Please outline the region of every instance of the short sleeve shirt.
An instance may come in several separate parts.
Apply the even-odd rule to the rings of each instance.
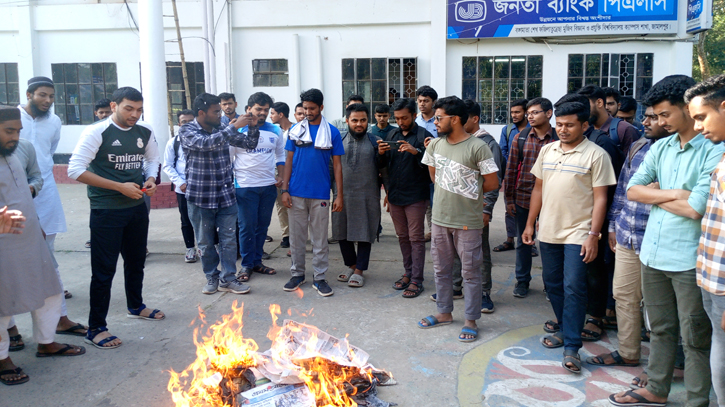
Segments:
[[[571,244],[580,245],[585,242],[591,229],[594,200],[593,188],[613,185],[617,182],[610,158],[606,151],[584,137],[584,140],[572,150],[564,151],[559,140],[543,147],[531,171],[534,176],[542,180],[542,206],[539,218],[539,240],[546,243],[557,244]]]
[[[422,163],[435,168],[435,190],[432,217],[432,222],[440,226],[459,229],[483,229],[483,219],[482,215],[484,200],[483,191],[484,175],[496,173],[498,169],[490,149],[484,141],[476,137],[471,137],[456,144],[450,144],[446,137],[433,139],[425,152]]]
[[[303,198],[329,200],[330,196],[331,181],[329,165],[332,156],[341,156],[345,154],[340,132],[334,126],[330,125],[332,148],[327,150],[318,149],[313,146],[305,147],[298,147],[292,140],[288,140],[285,149],[294,153],[292,165],[292,173],[289,185],[289,192],[291,196]],[[313,145],[314,144],[320,125],[310,125],[309,129]]]

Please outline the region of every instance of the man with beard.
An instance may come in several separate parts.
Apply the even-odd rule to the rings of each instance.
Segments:
[[[640,308],[642,299],[641,284],[641,266],[639,255],[651,207],[650,205],[628,200],[626,194],[626,188],[632,176],[636,173],[652,145],[669,134],[657,124],[657,117],[652,106],[647,106],[645,113],[645,137],[638,140],[632,145],[620,173],[613,201],[608,213],[609,224],[608,229],[608,243],[615,256],[613,287],[613,295],[616,302],[616,310],[618,329],[617,335],[619,343],[618,350],[588,358],[587,363],[595,365],[618,366],[635,366],[640,364],[642,315]]]
[[[238,106],[235,95],[231,93],[222,93],[218,95],[221,100],[220,104],[222,109],[221,126],[228,126],[231,122],[239,117],[239,114],[237,114],[236,109]]]
[[[289,292],[297,290],[305,281],[305,258],[307,236],[311,237],[313,248],[313,287],[321,296],[326,297],[334,294],[325,277],[329,264],[328,227],[329,226],[330,166],[331,161],[336,186],[338,193],[332,204],[332,212],[340,212],[343,208],[343,185],[341,157],[345,153],[340,134],[336,127],[332,126],[322,114],[324,97],[319,89],[310,89],[303,92],[300,96],[306,116],[304,120],[293,127],[288,135],[289,139],[285,148],[287,152],[282,190],[283,202],[289,210],[290,230],[290,240],[292,263],[290,271],[291,278],[282,289]]]
[[[606,97],[604,92],[599,86],[589,85],[580,89],[577,93],[586,96],[590,102],[591,116],[589,120],[590,125],[608,135],[612,139],[623,154],[627,154],[631,144],[640,137],[635,127],[625,121],[612,116],[607,109],[606,104]],[[619,172],[619,167],[614,169]]]
[[[723,203],[723,187],[725,183],[725,156],[721,160],[712,176],[706,212],[703,217],[702,230],[698,252],[697,273],[697,282],[701,289],[704,307],[711,321],[713,332],[710,362],[713,387],[720,405],[725,404],[725,366],[723,359],[725,351],[725,269],[721,244],[725,239],[725,234],[722,227],[724,219],[725,207]],[[691,88],[685,93],[685,100],[688,104],[690,114],[695,122],[695,130],[700,132],[714,143],[721,144],[725,139],[725,74],[709,78]]]
[[[559,331],[543,338],[541,343],[548,348],[565,347],[562,367],[576,374],[581,373],[581,363],[578,352],[582,345],[581,331],[583,327],[587,301],[587,265],[597,257],[599,241],[606,212],[608,186],[616,184],[616,177],[607,153],[600,147],[586,138],[584,133],[588,126],[589,108],[588,103],[559,101],[556,105],[556,133],[560,140],[543,147],[531,171],[537,180],[531,195],[529,215],[522,239],[525,244],[534,245],[533,237],[537,219],[539,224],[538,232],[542,259],[544,284],[559,326]]]
[[[387,163],[387,173],[384,177],[386,195],[384,203],[388,208],[398,238],[403,261],[404,275],[392,285],[395,290],[403,290],[403,298],[415,298],[423,292],[425,257],[425,216],[430,194],[430,177],[421,162],[425,148],[425,141],[433,136],[415,121],[416,105],[414,99],[402,98],[393,103],[392,108],[398,127],[392,130],[384,142],[379,142],[379,155],[386,155]]]
[[[711,176],[725,152],[723,145],[714,145],[695,129],[695,122],[688,113],[684,98],[686,90],[696,84],[692,78],[684,75],[671,75],[656,83],[644,96],[644,103],[652,106],[660,125],[671,135],[654,144],[628,185],[627,199],[652,205],[640,252],[642,291],[651,330],[647,387],[630,392],[622,392],[610,396],[610,402],[615,405],[638,403],[665,404],[670,392],[678,342],[678,333],[682,332],[682,341],[685,357],[684,381],[688,406],[708,406],[711,382],[709,361],[712,329],[703,305],[702,293],[697,284],[696,271],[699,241],[702,235],[701,219],[706,209]],[[658,183],[656,189],[649,186],[654,182]]]
[[[504,168],[508,161],[517,135],[526,128],[530,126],[526,112],[528,103],[528,99],[519,99],[512,102],[510,109],[510,116],[512,122],[503,128],[500,137],[499,142],[504,159]],[[514,243],[514,238],[520,236],[520,232],[517,233],[515,212],[511,212],[507,210],[505,214],[505,223],[507,235],[507,240],[503,243],[493,248],[493,251],[497,252],[508,251],[523,245],[519,242],[517,247]],[[527,252],[534,256],[538,255],[536,251],[536,246],[532,246]],[[515,203],[507,201],[507,207]]]
[[[22,125],[20,110],[2,105],[0,109],[0,209],[0,213],[3,217],[2,225],[9,221],[12,234],[0,234],[0,328],[0,382],[7,385],[15,385],[27,382],[29,378],[22,369],[14,365],[8,354],[10,343],[9,335],[5,329],[13,315],[31,312],[33,319],[34,340],[38,343],[36,357],[73,356],[84,354],[85,348],[53,342],[60,314],[63,291],[54,269],[50,253],[46,244],[22,165],[12,154],[17,146]],[[26,216],[25,226],[21,232],[22,214]],[[1,231],[8,231],[6,227],[0,227]],[[8,212],[12,218],[7,220]]]
[[[263,249],[277,194],[277,188],[282,182],[281,177],[275,175],[275,171],[282,172],[284,168],[284,139],[280,128],[266,121],[271,106],[274,102],[270,96],[262,92],[258,92],[251,95],[248,100],[248,114],[251,114],[253,121],[247,127],[240,129],[240,133],[248,135],[254,133],[259,133],[259,142],[256,148],[250,149],[231,146],[230,151],[233,156],[234,181],[238,214],[240,253],[242,257],[241,269],[237,274],[238,279],[243,282],[248,281],[252,272],[267,275],[277,274],[275,270],[262,264]]]
[[[87,127],[83,132],[71,157],[68,168],[68,176],[88,185],[88,192],[91,208],[90,220],[91,238],[91,273],[89,326],[85,341],[101,349],[118,348],[122,341],[108,332],[106,319],[110,304],[111,290],[119,254],[123,254],[126,301],[129,317],[150,320],[164,320],[164,315],[161,311],[148,308],[143,303],[142,292],[149,219],[143,198],[144,194],[151,196],[156,192],[155,177],[159,159],[158,147],[151,126],[139,120],[143,110],[143,97],[137,89],[123,86],[113,93],[111,107],[114,113],[110,118]]]
[[[44,77],[34,77],[29,80],[26,94],[28,102],[25,106],[19,106],[23,127],[20,133],[20,138],[30,141],[33,145],[36,151],[38,163],[43,179],[43,188],[33,200],[51,253],[52,260],[62,286],[62,281],[54,253],[54,242],[58,233],[63,233],[67,231],[66,222],[60,197],[53,173],[53,156],[60,140],[61,122],[58,116],[51,113],[50,109],[54,102],[55,94],[54,85],[51,79]],[[67,316],[67,310],[65,299],[72,297],[71,293],[64,290],[65,294],[62,300],[62,312],[57,331],[71,335],[83,335],[87,332],[84,326],[70,320]]]
[[[201,292],[205,294],[213,294],[219,291],[245,294],[252,290],[249,286],[237,280],[235,263],[237,255],[236,240],[237,209],[233,178],[233,171],[229,149],[230,145],[253,150],[258,146],[260,132],[238,133],[239,129],[253,122],[252,113],[241,116],[227,126],[220,127],[221,115],[220,97],[203,92],[194,99],[193,110],[197,119],[179,128],[179,136],[186,158],[186,193],[187,205],[201,255],[202,268],[207,281]],[[218,249],[215,248],[215,238],[218,229]],[[217,268],[221,264],[221,271]]]
[[[363,273],[368,269],[371,247],[376,237],[381,216],[380,203],[380,187],[378,183],[379,169],[385,165],[385,157],[377,154],[379,138],[367,132],[369,111],[365,104],[352,104],[346,108],[348,133],[343,136],[342,141],[346,153],[342,160],[342,176],[345,181],[344,188],[345,205],[342,211],[332,213],[332,238],[338,241],[345,265],[348,269],[338,275],[338,281],[347,282],[349,287],[362,287],[364,283]],[[334,188],[333,193],[337,195],[338,191]],[[357,253],[355,248],[357,243]]]
[[[605,107],[607,111],[612,117],[616,117],[619,109],[619,105],[621,97],[620,92],[615,89],[611,87],[606,87],[601,89],[604,91],[605,99]]]
[[[459,98],[453,96],[440,99],[434,104],[436,128],[440,137],[430,142],[421,163],[429,166],[430,179],[434,181],[436,190],[434,195],[431,254],[435,271],[437,314],[429,316],[418,322],[419,328],[426,329],[452,323],[453,299],[452,264],[456,253],[461,260],[461,274],[464,278],[465,322],[458,337],[460,342],[473,342],[479,337],[476,322],[481,316],[482,287],[481,283],[482,241],[484,194],[499,188],[498,169],[487,143],[463,130],[469,116],[466,104]]]

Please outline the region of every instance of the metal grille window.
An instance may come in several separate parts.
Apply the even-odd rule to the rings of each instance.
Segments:
[[[184,84],[181,62],[166,62],[167,80],[167,85],[169,93],[170,107],[175,125],[177,123],[177,113],[182,110],[187,109],[191,109],[191,106],[187,106],[186,99],[186,92]],[[204,71],[203,62],[186,62],[187,71],[190,90],[190,98],[192,102],[197,95],[205,92]]]
[[[289,86],[288,63],[288,59],[257,59],[252,61],[253,65],[253,87],[284,87]]]
[[[55,112],[60,118],[63,125],[83,125],[92,124],[95,120],[93,112],[93,106],[96,101],[105,98],[110,98],[112,94],[118,87],[116,63],[65,63],[65,64],[51,64],[53,80],[55,84]]]
[[[586,85],[594,85],[602,87],[612,87],[616,89],[624,96],[630,96],[639,101],[651,87],[653,83],[653,53],[639,53],[637,54],[570,54],[568,60],[568,79],[567,88],[568,92],[574,92]]]
[[[0,63],[0,104],[16,105],[19,104],[19,90],[18,67],[17,63]]]
[[[507,124],[510,120],[510,103],[518,99],[540,97],[542,90],[542,74],[543,56],[536,55],[534,56],[499,56],[463,57],[462,88],[463,98],[477,101],[482,107],[481,124]]]
[[[348,97],[354,94],[362,96],[372,113],[376,106],[382,104],[390,105],[395,101],[403,97],[415,97],[417,86],[417,60],[413,58],[351,58],[342,60],[342,111],[345,112]]]

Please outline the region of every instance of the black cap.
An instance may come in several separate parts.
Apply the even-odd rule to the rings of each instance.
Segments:
[[[34,85],[39,86],[49,86],[54,87],[54,82],[49,78],[41,76],[37,76],[32,78],[28,80],[28,85],[29,87]]]

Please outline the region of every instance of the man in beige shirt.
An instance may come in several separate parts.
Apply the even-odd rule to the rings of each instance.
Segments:
[[[556,132],[560,140],[543,147],[531,172],[537,179],[531,197],[529,217],[522,238],[524,244],[534,245],[533,237],[536,220],[540,219],[538,232],[540,243],[543,272],[543,278],[560,330],[543,338],[542,343],[547,348],[565,347],[562,366],[573,373],[581,373],[581,362],[577,351],[583,346],[580,334],[583,327],[587,301],[587,264],[596,258],[602,225],[606,214],[607,186],[616,184],[615,174],[608,154],[584,136],[584,131],[588,126],[590,107],[580,102],[569,102],[556,105]]]

